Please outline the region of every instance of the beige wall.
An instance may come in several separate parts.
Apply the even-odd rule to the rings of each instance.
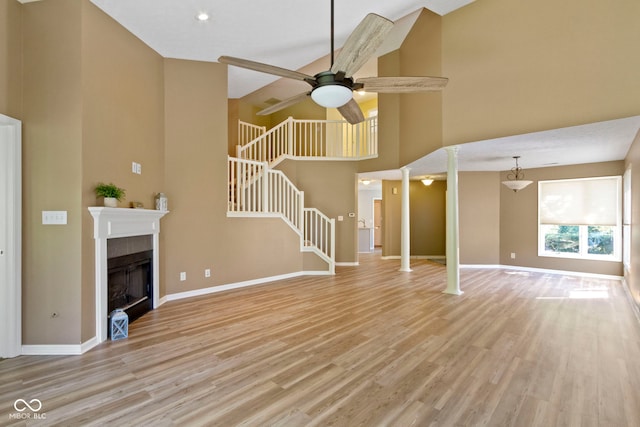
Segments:
[[[639,131],[627,155],[625,163],[625,170],[631,168],[632,184],[631,182],[632,193],[631,208],[632,206],[631,225],[630,269],[624,271],[624,276],[633,298],[640,309],[640,190],[640,158],[640,131]]]
[[[575,271],[622,276],[622,262],[584,260],[575,260],[551,257],[538,257],[538,236],[537,181],[544,180],[567,179],[589,177],[622,175],[624,171],[624,161],[602,163],[533,169],[529,169],[525,171],[527,179],[535,181],[530,186],[516,193],[502,185],[500,189],[500,264],[559,270]],[[511,253],[516,253],[516,259],[509,258]],[[506,180],[506,172],[504,172],[500,180]]]
[[[352,263],[357,261],[357,217],[349,217],[349,213],[357,213],[357,185],[356,162],[328,161],[312,161],[308,162],[287,160],[279,165],[278,169],[282,170],[298,189],[305,192],[305,207],[316,208],[329,217],[336,219],[336,262]],[[338,216],[342,216],[344,221],[338,221]]]
[[[24,101],[23,126],[24,168],[23,253],[23,344],[79,344],[94,336],[95,297],[93,221],[86,207],[97,205],[93,189],[98,181],[112,181],[128,191],[121,208],[135,200],[152,209],[155,192],[167,192],[171,212],[162,220],[160,265],[161,295],[302,271],[303,263],[315,267],[316,261],[300,253],[298,236],[278,219],[231,219],[226,217],[228,136],[226,67],[218,64],[163,59],[88,1],[62,0],[25,4],[17,8],[22,16],[24,71],[19,89]],[[68,226],[41,226],[41,210],[67,210]],[[131,173],[131,161],[142,163],[142,176]],[[187,271],[187,282],[178,281],[180,271]],[[204,279],[204,268],[212,269],[212,278]],[[2,14],[9,10],[3,2]]]
[[[127,189],[127,200],[138,200],[150,207],[153,193],[162,189],[169,195],[171,212],[162,222],[162,294],[293,272],[315,263],[299,253],[297,236],[276,220],[229,219],[224,215],[226,203],[226,155],[229,148],[225,69],[216,64],[164,60],[87,1],[61,0],[20,4],[14,0],[0,0],[0,112],[23,120],[23,305],[24,344],[78,344],[93,335],[93,243],[87,206],[96,204],[92,189],[98,180],[112,181]],[[441,131],[444,145],[639,114],[637,75],[640,59],[636,52],[640,29],[635,23],[640,2],[623,0],[613,8],[601,2],[572,0],[560,9],[551,0],[535,3],[482,0],[442,18],[427,14],[402,48],[380,59],[380,75],[398,75],[405,70],[425,71],[452,79],[442,96],[442,126],[427,125],[437,112],[436,102],[424,95],[380,95],[380,158],[357,164],[347,162],[329,166],[312,163],[296,166],[293,173],[307,197],[308,204],[334,217],[342,214],[346,220],[338,224],[338,261],[356,261],[356,226],[347,214],[356,211],[356,171],[394,168],[431,149]],[[515,194],[496,183],[500,197],[499,263],[621,275],[621,263],[569,262],[537,257],[536,199],[534,186]],[[564,178],[624,172],[621,162],[526,171],[530,179]],[[41,210],[67,210],[68,226],[41,226]],[[461,260],[466,263],[480,258],[480,249],[461,236]],[[302,103],[295,114],[308,118],[323,118],[325,111]],[[492,228],[496,204],[482,205],[483,223]],[[392,251],[400,237],[387,226],[383,243]],[[398,206],[386,200],[385,211],[399,222]],[[130,174],[131,160],[143,163],[143,175]],[[634,273],[626,276],[637,299],[639,287]],[[197,84],[208,84],[209,100],[193,88]],[[411,123],[401,123],[400,112],[410,107]],[[486,260],[493,263],[496,247],[493,237]],[[637,163],[637,140],[626,162]],[[468,192],[469,180],[461,173],[461,193]],[[273,121],[274,125],[295,112],[285,110]],[[180,270],[189,273],[187,282],[176,281]],[[481,205],[481,200],[464,200],[460,206]],[[204,267],[213,269],[213,278],[204,280]],[[461,229],[475,220],[461,216]],[[441,41],[432,31],[441,24]],[[634,205],[634,225],[640,210]],[[436,65],[441,47],[441,64]],[[512,262],[509,253],[518,253]]]
[[[20,119],[22,114],[22,97],[21,93],[22,81],[22,62],[21,58],[22,50],[22,27],[21,5],[15,0],[0,0],[0,113],[12,117]]]
[[[359,172],[393,169],[401,167],[434,151],[442,146],[442,95],[438,92],[429,92],[425,93],[397,94],[380,94],[378,98],[379,109],[379,158],[361,162],[359,166]],[[383,56],[378,59],[378,75],[383,76],[412,76],[417,75],[442,76],[441,17],[423,8],[416,22],[399,49]]]
[[[82,204],[82,127],[81,24],[82,2],[71,0],[60,0],[52,2],[34,2],[22,6],[23,54],[24,67],[23,82],[23,207],[23,344],[77,344],[81,342],[82,255],[81,239],[83,218],[86,213]],[[41,225],[42,210],[68,211],[68,224],[63,226]]]
[[[410,195],[410,255],[415,256],[445,256],[445,224],[446,181],[435,181],[429,186],[425,186],[419,181],[410,181],[409,191]],[[401,256],[401,204],[402,181],[383,181],[382,192],[382,211],[383,227],[382,256]],[[394,195],[394,188],[398,190]]]
[[[227,67],[221,64],[166,59],[165,64],[165,184],[171,211],[163,220],[162,229],[165,260],[165,286],[168,294],[301,271],[302,263],[298,237],[282,220],[274,219],[226,218],[227,190],[227,97]],[[187,281],[179,281],[179,272],[187,272]],[[212,269],[211,278],[204,278],[204,269]]]
[[[460,264],[476,264],[495,265],[500,264],[500,203],[501,185],[499,172],[460,172],[458,177],[459,181],[459,236]]]
[[[422,157],[442,147],[442,93],[434,92],[404,94],[400,96],[400,167]],[[442,76],[441,22],[443,17],[424,9],[419,16],[415,24],[404,41],[400,49],[400,76]]]
[[[100,182],[113,182],[126,190],[126,199],[120,203],[120,207],[129,207],[131,201],[141,202],[148,209],[154,209],[154,193],[164,190],[164,103],[163,58],[88,1],[83,1],[82,16],[82,104],[82,266],[82,340],[85,341],[94,336],[95,297],[93,219],[87,210],[87,206],[96,206],[95,185]],[[133,174],[130,166],[134,161],[142,165],[142,175]],[[164,283],[164,270],[161,265],[160,284]]]
[[[638,54],[640,3],[636,0],[616,0],[614,8],[610,3],[594,0],[566,0],[560,8],[555,0],[528,1],[482,0],[469,5],[443,17],[442,25],[443,75],[451,79],[443,94],[444,145],[448,145],[607,120],[640,114],[638,74],[640,59]]]

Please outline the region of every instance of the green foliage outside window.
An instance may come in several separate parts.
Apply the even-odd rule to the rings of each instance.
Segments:
[[[613,228],[608,226],[588,226],[588,253],[591,254],[608,255],[613,254],[614,249],[613,244]]]
[[[549,226],[545,234],[545,251],[560,253],[580,253],[580,226],[568,225]],[[587,228],[587,253],[593,255],[612,255],[614,251],[614,227],[608,226],[582,226]]]
[[[579,253],[579,226],[563,225],[551,227],[549,231],[545,235],[545,250],[547,251],[563,253]]]

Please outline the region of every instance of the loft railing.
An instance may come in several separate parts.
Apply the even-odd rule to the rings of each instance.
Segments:
[[[345,121],[335,120],[297,120],[290,117],[275,127],[261,134],[246,144],[237,146],[237,157],[243,159],[267,162],[272,166],[287,158],[297,159],[356,160],[378,157],[377,121],[377,117],[371,117],[360,123],[352,125]]]
[[[268,163],[228,157],[228,166],[229,191],[227,216],[280,216],[300,237],[302,251],[314,251],[329,264],[329,270],[332,275],[335,271],[335,220],[329,218],[316,209],[304,208],[304,192],[298,190],[282,171],[270,169]]]
[[[261,136],[266,132],[266,126],[260,126],[245,122],[239,120],[238,127],[238,144],[243,146]]]

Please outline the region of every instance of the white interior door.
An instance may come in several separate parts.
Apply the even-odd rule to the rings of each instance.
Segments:
[[[0,357],[4,358],[17,356],[21,354],[21,207],[21,122],[0,114]]]

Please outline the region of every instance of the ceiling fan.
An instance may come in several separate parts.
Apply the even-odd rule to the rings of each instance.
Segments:
[[[307,82],[312,87],[311,91],[304,92],[284,100],[258,112],[257,115],[268,115],[304,100],[308,95],[318,104],[327,108],[336,108],[349,123],[354,124],[364,121],[364,116],[359,106],[352,96],[354,90],[381,93],[403,93],[441,90],[448,82],[448,78],[438,77],[367,77],[354,80],[352,76],[371,58],[393,27],[393,22],[381,16],[371,13],[366,16],[349,36],[334,62],[334,1],[331,0],[331,68],[312,76],[300,72],[258,62],[227,56],[218,57],[218,62],[278,76]]]

